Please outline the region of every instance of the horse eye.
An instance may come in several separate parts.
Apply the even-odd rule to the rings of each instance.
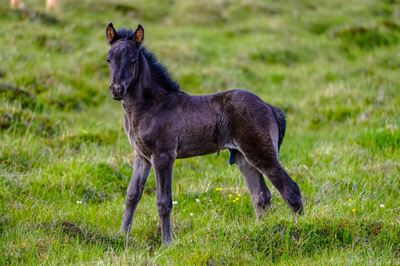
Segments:
[[[110,60],[108,59],[106,59],[107,63],[110,63]]]

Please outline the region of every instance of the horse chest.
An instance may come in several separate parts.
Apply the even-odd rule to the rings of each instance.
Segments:
[[[124,126],[126,134],[131,145],[133,149],[143,157],[149,160],[150,160],[151,156],[151,150],[145,143],[142,132],[139,129],[138,125],[134,125],[133,123],[130,123],[129,117],[125,116]]]

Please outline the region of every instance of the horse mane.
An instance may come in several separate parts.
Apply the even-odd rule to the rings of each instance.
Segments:
[[[146,47],[141,46],[140,49],[148,63],[150,68],[155,76],[157,83],[164,89],[168,91],[180,91],[180,86],[173,78],[166,67],[166,66],[159,62],[154,54],[145,48]],[[130,29],[120,29],[117,33],[118,39],[129,40],[134,40],[135,32]]]
[[[170,91],[180,91],[180,88],[178,83],[173,79],[165,65],[159,62],[154,54],[142,46],[141,50],[149,65],[151,70],[153,71],[153,73],[156,77],[157,81],[165,90]]]

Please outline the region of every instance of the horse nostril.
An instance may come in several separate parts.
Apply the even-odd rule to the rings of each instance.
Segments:
[[[114,84],[110,86],[110,89],[114,91],[120,91],[121,90],[121,86],[117,84]]]
[[[118,84],[113,84],[110,86],[110,90],[112,94],[116,97],[122,97],[124,93],[124,87],[122,85]]]

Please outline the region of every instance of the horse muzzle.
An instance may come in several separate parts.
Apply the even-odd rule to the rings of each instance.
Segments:
[[[110,87],[110,91],[112,96],[114,100],[120,100],[125,96],[126,92],[126,88],[124,86],[117,84],[112,84]]]

